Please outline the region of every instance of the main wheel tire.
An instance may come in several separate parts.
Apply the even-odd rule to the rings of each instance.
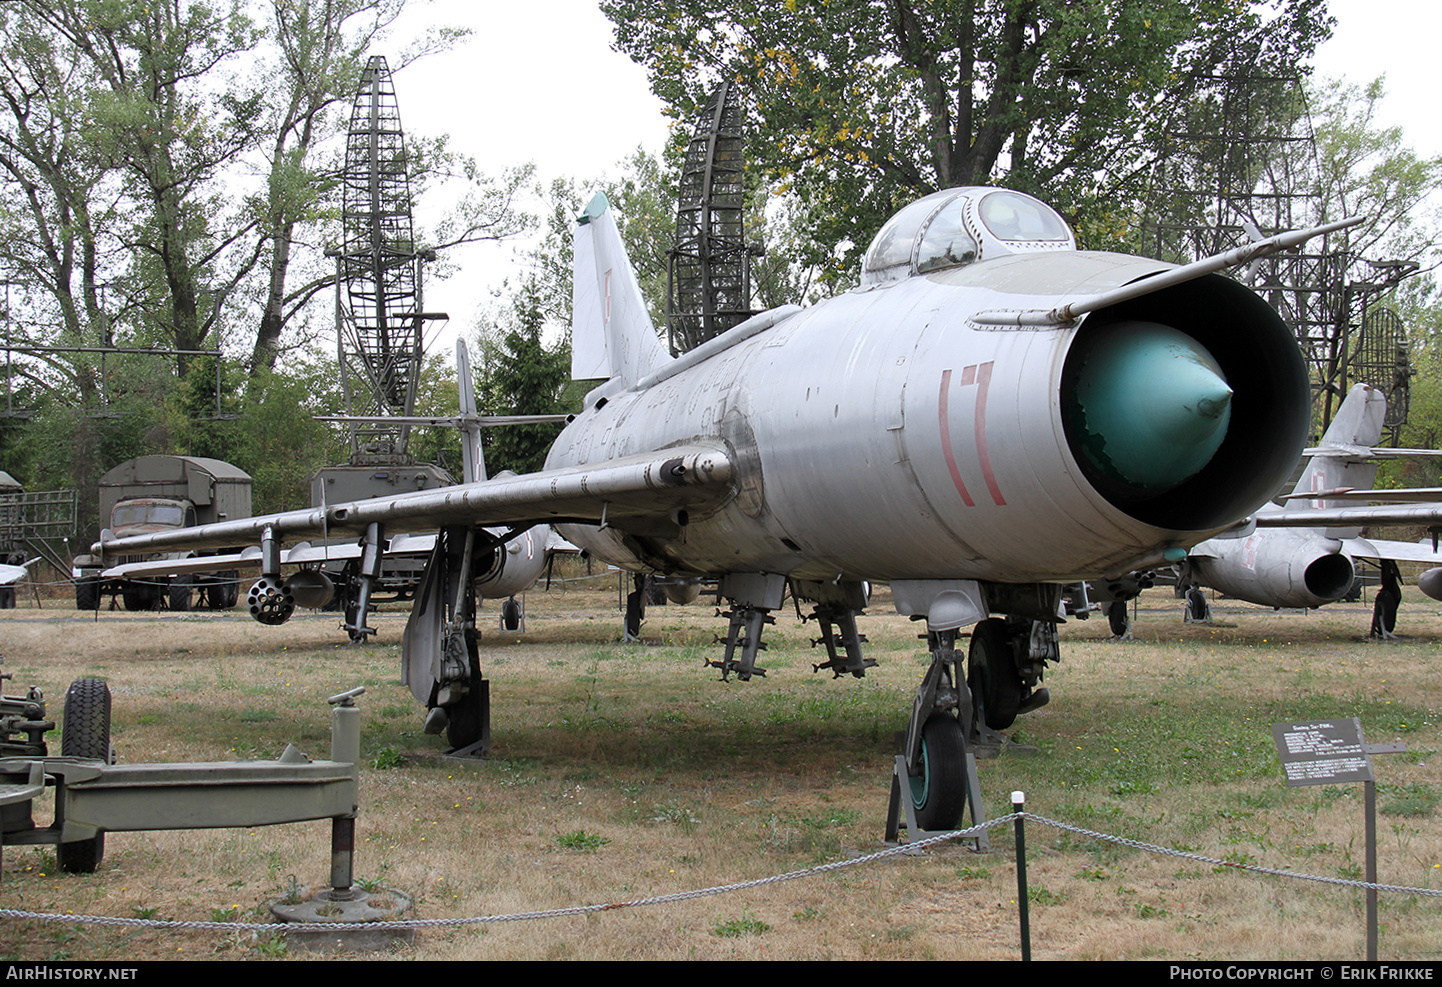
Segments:
[[[446,730],[448,742],[453,749],[465,748],[485,738],[486,728],[488,695],[482,683],[477,644],[473,640],[467,640],[469,655],[470,687],[467,693],[459,702],[447,707],[448,718]]]
[[[101,596],[100,583],[98,579],[90,577],[80,578],[76,583],[76,608],[80,611],[94,611],[99,608]]]
[[[1107,610],[1107,615],[1110,629],[1113,635],[1119,638],[1125,636],[1129,630],[1129,615],[1127,602],[1119,600],[1111,603]]]
[[[918,824],[923,830],[938,831],[956,829],[961,821],[966,802],[966,747],[961,725],[955,717],[942,713],[933,713],[923,725],[919,774],[910,778],[910,795]]]
[[[1206,621],[1209,609],[1204,591],[1199,586],[1192,586],[1186,593],[1186,599],[1187,603],[1186,612],[1187,619],[1191,621]]]
[[[520,603],[513,598],[509,598],[503,603],[501,609],[501,619],[502,625],[506,631],[517,631],[521,625],[522,611]]]
[[[84,678],[72,683],[65,697],[61,753],[65,757],[94,758],[109,764],[112,760],[110,733],[111,695],[104,679]],[[57,845],[57,861],[62,871],[73,873],[89,873],[94,871],[102,860],[104,851],[104,832],[89,839]]]
[[[994,730],[1006,729],[1014,723],[1022,701],[1023,684],[1015,663],[1004,620],[997,618],[989,618],[978,623],[972,633],[968,656],[968,685],[973,695],[981,700],[987,726]]]

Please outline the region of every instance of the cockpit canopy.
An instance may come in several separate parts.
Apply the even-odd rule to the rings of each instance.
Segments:
[[[964,187],[939,191],[909,204],[889,219],[871,243],[863,262],[862,285],[874,285],[946,268],[974,263],[979,259],[1026,252],[1076,249],[1074,237],[1066,222],[1049,206],[1023,193],[989,187]]]

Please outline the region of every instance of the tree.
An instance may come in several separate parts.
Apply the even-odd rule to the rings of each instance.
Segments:
[[[0,6],[0,258],[6,288],[6,331],[37,351],[17,360],[15,374],[37,415],[26,426],[6,430],[6,448],[35,450],[36,472],[53,477],[60,448],[72,457],[68,476],[54,484],[91,490],[98,472],[136,453],[227,449],[236,425],[215,420],[214,363],[182,354],[170,373],[157,373],[157,358],[102,358],[79,349],[118,346],[207,350],[235,344],[240,325],[250,373],[223,397],[238,406],[263,397],[286,329],[305,318],[307,302],[335,280],[323,248],[338,239],[339,209],[334,192],[338,148],[365,50],[413,0],[20,0]],[[462,182],[469,191],[432,237],[434,247],[508,234],[523,225],[512,199],[530,173],[523,167],[491,181],[435,137],[416,141],[407,162],[417,182]],[[458,34],[439,28],[400,54],[399,66],[451,42]],[[68,438],[56,451],[40,450],[19,433]],[[223,378],[231,381],[235,365],[222,358]]]
[[[833,281],[857,268],[861,246],[902,203],[943,187],[1000,182],[1047,198],[1075,220],[1116,198],[1137,195],[1157,123],[1172,91],[1214,57],[1213,39],[1241,31],[1261,31],[1264,20],[1274,33],[1276,57],[1300,62],[1331,29],[1321,0],[1289,0],[1275,13],[1261,0],[1133,3],[1099,0],[670,0],[603,0],[602,9],[616,26],[617,47],[648,67],[653,90],[679,115],[689,117],[722,75],[743,84],[754,107],[758,164],[770,182],[796,195],[813,238],[803,259]]]
[[[1442,156],[1422,158],[1408,145],[1401,127],[1379,127],[1376,122],[1377,109],[1385,94],[1384,79],[1378,78],[1364,87],[1330,79],[1312,88],[1310,95],[1317,143],[1315,182],[1319,199],[1326,205],[1322,221],[1365,214],[1371,221],[1348,235],[1350,251],[1373,261],[1394,260],[1414,261],[1430,270],[1437,262],[1436,252],[1442,245],[1442,215],[1429,199],[1442,182]]]
[[[51,32],[57,44],[77,53],[97,83],[84,107],[89,142],[118,172],[136,207],[131,224],[120,233],[139,277],[133,281],[141,336],[184,350],[201,349],[220,316],[221,302],[253,268],[257,255],[240,244],[255,223],[220,186],[225,170],[255,146],[264,92],[241,87],[226,73],[235,58],[255,48],[261,36],[239,0],[153,0],[144,7],[98,0],[20,0]],[[182,376],[189,363],[184,353],[176,361]]]
[[[269,56],[259,73],[280,95],[265,107],[265,188],[256,196],[265,293],[250,359],[250,374],[272,367],[283,347],[282,335],[316,295],[335,284],[335,267],[321,256],[324,245],[340,240],[336,176],[341,167],[333,146],[347,128],[346,110],[355,96],[367,54],[403,12],[425,0],[270,0],[270,43],[265,49]],[[465,191],[427,242],[430,249],[443,250],[456,244],[508,237],[526,225],[514,204],[516,193],[530,177],[529,167],[512,169],[496,180],[479,172],[473,160],[451,152],[445,137],[410,138],[407,155],[415,199],[431,184],[458,181]],[[431,30],[388,61],[393,74],[427,55],[446,49],[469,33],[462,29],[440,28]]]
[[[546,347],[541,336],[546,321],[537,284],[528,279],[516,296],[509,317],[509,330],[497,325],[494,331],[499,339],[484,367],[477,398],[485,414],[556,414],[565,410],[560,403],[561,388],[569,381],[569,346]],[[482,440],[488,471],[492,475],[505,468],[522,474],[541,469],[547,452],[560,430],[560,424],[531,424],[485,429]]]

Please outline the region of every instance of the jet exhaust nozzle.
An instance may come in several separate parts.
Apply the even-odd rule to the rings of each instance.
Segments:
[[[1162,529],[1197,531],[1220,528],[1260,506],[1282,484],[1304,445],[1309,422],[1310,389],[1305,364],[1291,330],[1260,297],[1235,281],[1212,275],[1153,292],[1090,315],[1075,335],[1061,375],[1061,416],[1072,453],[1091,486],[1111,503],[1134,518]]]

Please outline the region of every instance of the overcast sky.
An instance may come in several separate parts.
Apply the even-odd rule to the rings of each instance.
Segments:
[[[414,64],[395,78],[401,117],[408,134],[450,134],[455,147],[474,156],[489,173],[533,160],[543,178],[569,176],[584,179],[615,171],[615,164],[638,146],[659,152],[669,130],[658,100],[648,92],[644,69],[612,49],[612,29],[593,0],[534,0],[524,5],[485,0],[438,0],[417,6],[396,33],[404,37],[427,22],[471,27],[474,37],[454,51]],[[1442,116],[1438,109],[1436,40],[1442,33],[1442,4],[1420,0],[1330,0],[1329,7],[1338,22],[1334,37],[1318,52],[1317,71],[1363,84],[1385,73],[1389,94],[1382,109],[1382,123],[1403,126],[1406,140],[1421,154],[1442,155]],[[468,334],[488,291],[515,267],[511,247],[475,246],[456,256],[462,273],[426,284],[427,308],[452,315],[446,339],[459,330]],[[426,209],[441,205],[432,201],[419,206],[423,223]]]

